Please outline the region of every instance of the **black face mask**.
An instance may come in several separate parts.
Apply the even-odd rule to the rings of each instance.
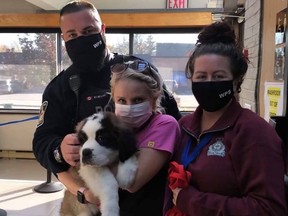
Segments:
[[[192,82],[192,91],[195,97],[199,104],[205,111],[212,112],[218,111],[226,105],[227,105],[234,95],[233,90],[233,83],[232,79],[227,81],[222,81],[196,82]]]
[[[66,48],[68,56],[69,56],[73,63],[77,68],[82,69],[86,71],[99,71],[103,66],[106,53],[106,45],[102,37],[101,33],[85,36],[81,36],[75,39],[70,40],[65,43]]]

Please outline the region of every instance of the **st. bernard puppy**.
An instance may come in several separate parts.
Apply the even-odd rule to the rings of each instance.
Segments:
[[[79,183],[89,188],[94,195],[100,199],[100,209],[97,209],[95,205],[89,204],[82,204],[78,202],[76,197],[67,190],[65,192],[60,212],[61,216],[90,216],[94,215],[111,216],[119,216],[118,193],[118,188],[126,188],[133,183],[137,170],[137,162],[136,151],[137,153],[136,140],[132,130],[128,128],[120,122],[114,114],[110,112],[103,113],[97,113],[85,119],[77,125],[76,132],[81,145],[80,154],[80,164],[79,168],[71,167],[69,171]],[[118,168],[117,175],[114,176],[109,167],[109,165],[117,163]]]

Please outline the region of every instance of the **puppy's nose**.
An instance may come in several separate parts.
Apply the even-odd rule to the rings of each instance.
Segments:
[[[82,150],[82,161],[84,164],[88,164],[92,157],[92,149],[86,148]]]

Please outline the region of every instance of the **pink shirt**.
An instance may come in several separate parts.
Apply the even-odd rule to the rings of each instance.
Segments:
[[[146,129],[142,130],[136,134],[136,136],[138,143],[138,148],[153,148],[159,150],[166,151],[172,154],[173,154],[175,145],[176,142],[179,137],[180,131],[178,123],[172,116],[161,114],[156,114],[145,128]]]

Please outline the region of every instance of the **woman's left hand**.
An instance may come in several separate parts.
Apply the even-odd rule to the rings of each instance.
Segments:
[[[173,203],[176,207],[176,203],[179,192],[183,189],[181,188],[176,188],[172,190],[173,194]]]

